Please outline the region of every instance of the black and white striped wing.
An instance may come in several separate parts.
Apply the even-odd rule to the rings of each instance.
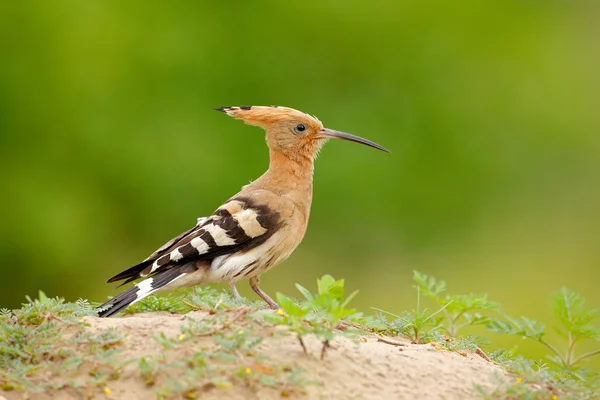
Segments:
[[[143,261],[153,261],[160,257],[160,256],[165,254],[169,249],[173,247],[182,240],[204,223],[209,217],[202,217],[197,219],[197,223],[195,227],[181,234],[170,240],[158,249],[147,258]]]
[[[214,214],[203,220],[191,230],[183,233],[165,244],[143,262],[109,279],[109,283],[125,279],[127,283],[139,278],[143,278],[168,269],[176,265],[180,265],[200,260],[211,260],[219,256],[241,250],[247,250],[263,243],[274,233],[278,230],[281,222],[279,213],[273,212],[267,207],[255,204],[247,198],[235,198],[221,206]]]
[[[126,280],[117,287],[122,286],[141,277],[140,272],[159,257],[170,251],[171,248],[175,246],[194,231],[206,221],[209,217],[201,217],[197,219],[197,224],[189,230],[184,232],[173,238],[156,250],[141,263],[134,266],[110,278],[107,283],[117,282],[125,279]]]

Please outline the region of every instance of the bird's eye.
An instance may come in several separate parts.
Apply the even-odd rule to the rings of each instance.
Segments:
[[[296,131],[298,132],[302,132],[306,130],[306,128],[304,124],[298,124],[295,128]]]

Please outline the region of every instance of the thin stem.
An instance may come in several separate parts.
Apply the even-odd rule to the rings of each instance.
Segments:
[[[594,355],[600,354],[600,349],[598,350],[592,351],[584,354],[575,359],[570,363],[569,367],[570,367],[576,364],[582,360],[586,358],[590,357]]]
[[[307,349],[301,335],[299,335],[297,336],[304,353],[307,354]]]
[[[182,302],[193,309],[197,310],[201,310],[202,309],[198,306],[190,302],[183,298],[183,299],[179,300]]]
[[[448,327],[449,327],[448,331],[451,336],[454,336],[454,326],[450,313],[446,310],[444,308],[444,313],[446,316],[448,323]]]
[[[466,323],[456,325],[456,326],[455,330],[457,331],[465,327],[466,326],[470,325],[469,324],[468,322],[464,322]]]
[[[562,363],[566,365],[565,361],[563,358],[563,357],[559,351],[551,344],[547,342],[540,338],[538,339],[537,339],[540,343],[544,345],[554,352],[554,353],[564,362]]]
[[[376,340],[379,342],[380,342],[396,346],[408,346],[404,343],[396,341],[386,338],[381,338],[381,337]]]
[[[451,325],[452,329],[451,335],[454,336],[456,336],[456,334],[459,328],[458,328],[456,324],[459,319],[464,313],[464,311],[462,312],[460,312],[453,320]]]
[[[324,358],[328,347],[330,347],[330,343],[329,340],[325,340],[322,344],[322,347],[320,359],[323,360]]]
[[[455,318],[454,320],[455,322],[458,321],[459,318],[464,315],[465,311],[461,311]]]
[[[400,319],[401,317],[395,314],[385,310],[379,308],[373,307],[371,307],[371,309],[390,315],[396,318]]]
[[[440,309],[426,318],[424,321],[425,322],[433,317],[439,313],[445,310],[453,301],[451,301],[445,305]]]
[[[565,365],[569,365],[570,363],[572,348],[574,344],[572,337],[572,335],[570,331],[567,332],[568,336],[568,346],[566,350],[564,361]]]
[[[573,365],[572,360],[574,356],[573,354],[574,352],[574,347],[576,343],[578,340],[578,338],[573,338],[570,332],[569,331],[569,336],[570,344],[568,350],[568,355],[567,364],[569,365]]]

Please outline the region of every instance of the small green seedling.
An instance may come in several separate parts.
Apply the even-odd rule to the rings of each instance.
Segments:
[[[288,325],[296,334],[304,352],[308,352],[302,337],[312,334],[320,339],[323,344],[321,355],[322,360],[334,336],[334,331],[340,321],[350,316],[358,317],[356,310],[347,308],[348,303],[355,297],[358,291],[353,292],[345,298],[344,279],[336,280],[331,275],[326,275],[317,280],[318,293],[314,295],[307,289],[296,283],[296,287],[305,298],[297,302],[278,292],[277,299],[282,309],[278,313],[276,322]]]
[[[600,353],[600,349],[577,355],[576,350],[578,344],[586,339],[600,342],[600,327],[595,324],[598,320],[597,310],[585,305],[585,299],[579,294],[564,287],[556,292],[552,298],[553,311],[561,325],[557,330],[560,336],[564,338],[566,342],[562,351],[556,346],[545,340],[546,333],[545,325],[533,319],[523,317],[519,319],[510,317],[504,314],[504,319],[493,319],[488,324],[488,329],[494,332],[515,335],[534,340],[547,347],[553,354],[547,358],[558,367],[573,373],[578,370],[578,364],[585,359]]]
[[[144,298],[140,301],[128,307],[124,310],[124,314],[132,314],[148,312],[155,312],[164,311],[174,313],[184,314],[194,309],[182,301],[181,296],[176,293],[169,293],[171,294],[160,296],[152,295]]]
[[[446,289],[446,282],[438,281],[432,277],[414,270],[413,277],[416,284],[412,286],[417,290],[417,308],[397,315],[381,309],[373,308],[381,313],[387,314],[396,318],[388,323],[383,315],[379,315],[380,325],[386,326],[388,331],[407,338],[416,343],[423,343],[434,341],[450,344],[453,342],[451,348],[459,344],[454,342],[457,338],[458,331],[466,326],[479,325],[489,322],[490,317],[483,313],[498,311],[499,306],[487,299],[486,295],[475,294],[455,295],[441,295]],[[427,308],[421,309],[421,293],[436,302],[442,307],[431,313]],[[458,341],[468,348],[475,347],[472,339],[459,338]],[[450,338],[445,337],[441,332],[445,332]]]
[[[456,337],[460,329],[467,326],[480,325],[485,325],[490,321],[490,317],[484,313],[499,311],[499,305],[487,299],[487,295],[483,294],[441,295],[446,289],[446,283],[443,281],[438,281],[433,277],[424,274],[417,271],[413,271],[413,278],[416,283],[414,287],[426,296],[434,300],[442,306],[443,313],[446,317],[446,324],[444,328],[451,337]]]
[[[441,308],[431,314],[426,308],[421,310],[420,303],[420,290],[417,286],[417,308],[410,311],[406,311],[399,315],[377,308],[372,307],[375,310],[396,318],[388,323],[383,314],[379,318],[384,321],[383,326],[387,327],[383,331],[393,332],[393,334],[403,336],[409,339],[414,343],[420,343],[429,341],[434,337],[440,336],[434,334],[441,326],[441,318],[436,316],[445,308]]]

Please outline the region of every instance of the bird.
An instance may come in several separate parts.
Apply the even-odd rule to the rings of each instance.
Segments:
[[[140,263],[108,279],[107,283],[124,281],[119,287],[137,280],[141,280],[98,307],[97,312],[100,317],[112,316],[153,293],[185,287],[215,283],[228,283],[235,299],[241,298],[236,286],[237,282],[248,279],[252,290],[273,309],[278,309],[278,304],[259,287],[261,275],[289,257],[301,242],[307,229],[313,194],[314,161],[325,142],[334,137],[362,144],[389,153],[388,149],[376,143],[358,136],[325,128],[318,118],[291,108],[279,106],[224,106],[215,109],[249,125],[263,128],[266,132],[266,140],[269,151],[269,167],[262,176],[248,184],[207,217],[198,218],[195,226],[170,240]]]

